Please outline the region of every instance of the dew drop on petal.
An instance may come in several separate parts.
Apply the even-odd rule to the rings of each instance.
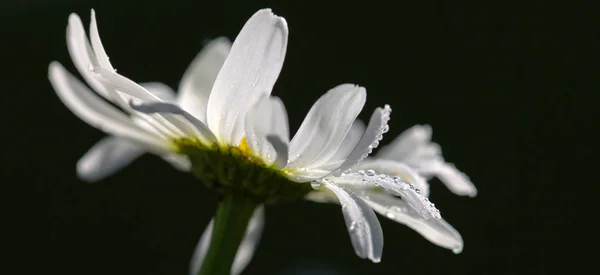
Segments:
[[[365,173],[365,171],[363,170],[359,170],[358,173],[360,175],[364,175]]]
[[[397,181],[397,183],[402,181],[400,177],[396,176],[394,176],[393,179],[396,183]]]
[[[315,190],[320,190],[320,189],[322,186],[322,184],[318,182],[314,181],[316,182],[311,182],[311,187]]]
[[[395,217],[396,217],[397,214],[403,212],[401,208],[397,206],[392,206],[387,210],[386,215],[387,217],[391,219]]]
[[[421,190],[418,188],[416,188],[415,191],[416,193],[421,194]]]
[[[389,130],[389,125],[386,124],[383,129],[382,132],[383,133],[387,133]]]
[[[378,148],[379,142],[380,141],[374,141],[372,145],[372,147],[376,148],[377,146]]]
[[[353,221],[350,226],[349,229],[351,231],[352,231],[356,230],[357,226],[357,222]]]
[[[381,174],[378,176],[382,179],[388,178],[387,177],[387,175],[383,174]]]
[[[368,169],[366,173],[367,175],[368,176],[374,176],[375,175],[375,171],[371,169],[369,169],[369,171]]]

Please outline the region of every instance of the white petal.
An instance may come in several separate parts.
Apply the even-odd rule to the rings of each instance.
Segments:
[[[105,98],[110,99],[111,97],[108,92],[101,83],[99,83],[93,76],[90,67],[97,67],[101,66],[91,46],[86,34],[81,20],[77,14],[71,14],[69,17],[66,35],[68,50],[75,66],[88,84],[97,92]]]
[[[216,133],[217,137],[224,142],[231,145],[238,145],[244,134],[244,121],[247,111],[263,96],[270,94],[281,70],[286,52],[288,31],[286,21],[282,18],[274,15],[270,9],[264,9],[255,13],[246,23],[233,43],[230,53],[216,79],[209,100],[207,115],[207,121],[211,130]]]
[[[296,182],[309,182],[321,179],[328,175],[340,165],[344,161],[334,161],[330,167],[324,167],[326,168],[331,168],[324,171],[323,166],[316,168],[312,169],[294,169],[288,170],[289,175],[289,179]]]
[[[455,253],[460,253],[463,248],[463,241],[461,235],[452,226],[442,219],[424,219],[405,202],[399,198],[383,193],[368,191],[365,196],[361,196],[376,212],[392,220],[406,225],[416,231],[431,242],[437,245],[451,250]]]
[[[420,191],[423,196],[428,197],[429,195],[429,185],[426,180],[426,179],[419,175],[418,172],[413,169],[405,164],[397,161],[381,159],[372,159],[368,158],[355,167],[353,167],[353,171],[362,170],[366,171],[370,169],[375,171],[378,174],[384,174],[394,176],[399,176],[403,181],[407,183],[412,184]]]
[[[234,275],[240,274],[250,261],[259,242],[261,237],[264,225],[264,206],[260,205],[254,212],[242,241],[234,259],[231,270],[231,274]],[[203,233],[194,251],[190,264],[190,275],[196,275],[200,269],[209,247],[213,228],[214,220],[213,218]]]
[[[140,87],[141,86],[154,95],[159,98],[166,102],[171,102],[171,103],[175,102],[176,98],[175,92],[167,85],[163,83],[157,82],[147,82],[145,83],[140,83]]]
[[[421,215],[424,219],[435,218],[441,218],[440,213],[435,206],[429,199],[423,196],[417,191],[415,187],[404,182],[399,178],[393,178],[384,174],[376,174],[371,171],[364,173],[347,173],[343,174],[339,177],[327,177],[326,180],[330,180],[339,185],[347,185],[353,188],[364,188],[381,187],[391,194],[399,196]]]
[[[350,129],[352,124],[362,109],[366,100],[366,90],[362,87],[351,84],[342,84],[332,89],[325,94],[313,105],[290,144],[290,160],[288,166],[292,168],[301,167],[317,167],[323,164],[334,155]]]
[[[361,199],[354,194],[337,185],[325,182],[323,186],[334,192],[338,198],[341,205],[344,217],[351,239],[352,244],[357,255],[361,258],[367,258],[376,263],[381,260],[383,245],[383,233],[377,217],[371,208]]]
[[[239,247],[233,262],[231,271],[232,275],[240,274],[248,264],[251,260],[255,251],[258,246],[263,230],[265,221],[264,206],[260,205],[255,211],[251,220],[250,221],[243,240]]]
[[[92,8],[91,12],[90,31],[90,38],[92,47],[94,52],[101,67],[111,70],[114,70],[105,51],[100,39],[95,16],[95,12]]]
[[[431,126],[427,125],[415,125],[402,133],[390,144],[381,148],[376,156],[379,158],[383,158],[397,160],[405,160],[414,156],[415,150],[430,143],[432,132]]]
[[[367,157],[372,151],[372,150],[378,146],[383,134],[388,131],[388,123],[391,111],[390,106],[386,104],[384,108],[376,108],[370,119],[368,126],[356,147],[340,167],[338,171],[335,175],[340,176],[341,172],[351,168]]]
[[[360,119],[356,119],[353,123],[349,131],[340,146],[336,152],[328,161],[328,163],[334,161],[341,160],[345,160],[353,151],[363,135],[365,131],[365,124]]]
[[[191,171],[191,163],[188,157],[183,155],[175,154],[169,154],[161,156],[164,160],[168,162],[176,169],[180,171],[187,172]]]
[[[181,116],[181,118],[175,117],[169,120],[179,129],[182,129],[189,136],[198,137],[200,141],[206,144],[212,144],[216,139],[212,133],[205,124],[178,106],[170,103],[162,102],[143,102],[139,103],[131,100],[130,106],[135,110],[147,114],[152,114],[156,113],[161,114],[176,116]]]
[[[443,159],[434,159],[434,160],[423,162],[417,168],[419,172],[427,176],[436,176],[442,181],[450,191],[457,195],[475,197],[477,194],[477,189],[471,181],[468,176],[457,169],[454,164],[444,162]]]
[[[110,176],[122,168],[128,165],[144,153],[144,150],[131,141],[123,138],[113,137],[106,137],[94,145],[77,163],[77,173],[80,178],[88,182],[95,182]]]
[[[128,138],[141,143],[140,146],[155,153],[164,153],[170,150],[168,144],[157,135],[142,128],[132,121],[129,117],[95,95],[77,79],[66,71],[63,66],[56,62],[52,62],[49,66],[49,79],[57,94],[61,100],[74,114],[87,123],[101,130],[114,135]]]
[[[97,74],[96,77],[110,90],[116,91],[124,99],[129,98],[129,108],[143,113],[152,114],[156,114],[155,119],[165,127],[169,129],[176,135],[182,135],[185,137],[198,137],[203,143],[210,144],[216,140],[206,125],[176,105],[165,102],[160,98],[129,79],[114,72],[101,68],[93,68]],[[184,117],[178,117],[177,115]]]
[[[114,71],[106,69],[102,67],[91,67],[95,78],[100,82],[107,88],[130,96],[140,100],[147,101],[163,101],[161,98],[155,95],[133,81],[119,74]]]
[[[267,165],[275,164],[277,167],[282,168],[286,166],[288,157],[289,129],[287,113],[282,101],[276,97],[264,97],[257,102],[253,108],[249,110],[246,116],[246,127],[245,129],[247,142],[254,154],[258,155],[265,161]],[[267,139],[268,135],[274,138],[275,144]]]
[[[206,116],[208,100],[214,83],[218,74],[226,59],[231,47],[231,43],[226,37],[221,37],[210,41],[195,58],[189,66],[184,74],[181,82],[179,88],[178,98],[177,102],[182,108],[200,120],[206,123]]]

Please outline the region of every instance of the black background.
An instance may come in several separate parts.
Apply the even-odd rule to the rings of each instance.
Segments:
[[[74,72],[64,41],[68,14],[76,11],[88,25],[90,8],[96,9],[100,32],[111,61],[120,73],[138,82],[160,80],[175,88],[187,65],[208,39],[223,35],[233,39],[247,19],[259,8],[269,7],[288,20],[290,34],[286,62],[273,94],[285,100],[292,128],[296,130],[312,103],[329,88],[346,81],[366,86],[369,98],[361,117],[366,120],[374,108],[387,103],[393,107],[391,130],[383,139],[389,142],[405,128],[421,122],[433,125],[433,139],[442,145],[445,157],[469,175],[480,191],[476,199],[454,196],[436,180],[432,181],[432,198],[446,219],[461,232],[465,242],[464,252],[458,255],[433,245],[408,228],[381,217],[385,238],[384,257],[379,265],[357,258],[353,252],[339,206],[302,202],[269,206],[263,240],[245,274],[542,274],[582,270],[594,252],[595,214],[582,214],[593,205],[581,195],[586,187],[596,185],[594,175],[592,143],[598,119],[599,61],[594,54],[600,49],[599,36],[595,23],[598,12],[592,6],[524,3],[460,3],[421,1],[374,2],[246,1],[58,1],[4,1],[0,4],[2,109],[2,154],[1,171],[5,235],[2,274],[187,274],[189,258],[198,238],[214,212],[216,197],[188,174],[177,172],[157,157],[147,155],[113,177],[91,186],[76,179],[75,162],[104,134],[80,121],[61,104],[47,81],[47,65],[55,59]]]

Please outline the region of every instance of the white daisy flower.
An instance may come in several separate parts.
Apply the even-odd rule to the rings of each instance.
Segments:
[[[410,219],[436,243],[456,250],[456,246],[444,244],[435,235],[447,229],[438,211],[419,190],[421,178],[396,177],[364,168],[363,161],[379,143],[388,128],[387,124],[391,110],[387,105],[374,111],[367,126],[359,132],[355,129],[360,122],[355,122],[366,101],[366,89],[353,84],[342,84],[328,91],[313,105],[294,137],[290,140],[287,114],[282,101],[270,95],[282,67],[286,51],[288,30],[286,21],[266,8],[257,12],[248,20],[231,46],[226,39],[218,39],[208,44],[185,73],[177,96],[165,85],[154,83],[140,85],[117,73],[111,64],[99,38],[94,12],[92,10],[89,41],[78,15],[71,14],[67,30],[68,49],[77,69],[91,88],[106,100],[99,97],[56,62],[49,64],[49,78],[59,97],[77,116],[91,125],[112,135],[95,146],[78,162],[78,174],[91,182],[111,174],[145,152],[159,155],[181,169],[190,171],[208,186],[223,196],[215,220],[204,234],[212,237],[208,252],[202,249],[209,238],[200,241],[192,265],[193,274],[200,268],[200,274],[230,271],[225,259],[236,257],[233,271],[240,271],[249,260],[260,235],[262,211],[261,204],[308,198],[319,199],[318,193],[331,194],[340,203],[353,246],[358,256],[379,263],[383,247],[383,234],[374,210],[390,218],[403,215],[409,218],[398,221],[406,223]],[[243,229],[231,238],[226,238],[226,231]],[[218,246],[224,242],[233,243],[234,249]],[[204,262],[201,268],[198,263],[202,258]],[[218,264],[214,257],[221,257]],[[249,221],[253,215],[257,220]],[[241,248],[235,252],[241,241]]]

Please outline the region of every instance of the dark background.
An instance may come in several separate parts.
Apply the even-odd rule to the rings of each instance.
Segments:
[[[437,180],[432,181],[432,199],[449,222],[462,233],[465,243],[464,253],[458,255],[433,245],[406,227],[380,218],[386,236],[382,263],[374,264],[355,256],[338,206],[301,202],[272,206],[267,209],[267,222],[260,248],[244,274],[544,274],[582,271],[585,264],[593,264],[596,213],[584,214],[584,210],[593,210],[594,199],[583,199],[587,187],[597,185],[592,175],[597,175],[591,147],[598,119],[599,59],[594,56],[600,48],[596,11],[592,6],[526,2],[497,4],[402,1],[394,3],[361,2],[259,1],[27,1],[4,1],[0,4],[2,109],[2,154],[1,171],[4,234],[2,274],[187,274],[189,258],[197,240],[215,209],[216,197],[188,174],[180,173],[156,157],[147,155],[108,180],[90,185],[77,180],[74,163],[104,134],[80,121],[58,100],[47,80],[47,65],[57,59],[74,73],[65,43],[65,30],[69,13],[77,12],[87,26],[90,8],[96,9],[101,36],[111,60],[120,73],[136,81],[162,81],[175,88],[185,68],[208,39],[223,35],[234,38],[246,20],[259,8],[270,7],[289,22],[290,34],[286,62],[273,94],[285,100],[293,130],[297,128],[313,102],[329,88],[348,81],[368,87],[368,100],[361,117],[366,120],[375,107],[388,103],[393,107],[391,129],[383,141],[390,141],[404,129],[420,122],[433,125],[435,141],[441,144],[446,158],[468,174],[480,191],[475,199],[451,195]]]

